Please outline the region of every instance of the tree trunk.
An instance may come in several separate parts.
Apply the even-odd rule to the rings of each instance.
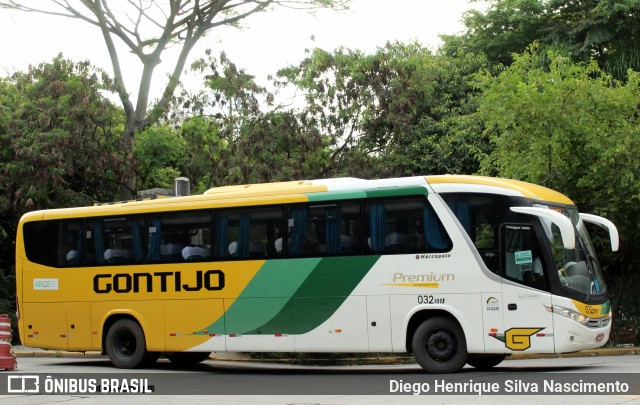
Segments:
[[[134,170],[133,153],[134,134],[136,130],[136,126],[133,120],[128,120],[122,135],[124,160],[123,167],[120,168],[120,180],[119,201],[125,201],[136,197],[136,171]]]

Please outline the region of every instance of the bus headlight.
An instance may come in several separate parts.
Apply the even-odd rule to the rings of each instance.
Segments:
[[[584,324],[588,321],[588,318],[582,314],[576,311],[566,308],[554,305],[544,304],[545,309],[550,312],[569,318],[579,323]]]

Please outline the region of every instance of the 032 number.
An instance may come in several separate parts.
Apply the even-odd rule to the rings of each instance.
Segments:
[[[418,298],[418,303],[421,304],[442,304],[445,302],[445,298],[441,298],[435,297],[432,295],[419,295]]]

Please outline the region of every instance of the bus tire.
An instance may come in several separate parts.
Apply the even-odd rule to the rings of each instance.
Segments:
[[[467,364],[477,369],[482,370],[488,370],[496,366],[502,362],[506,358],[506,354],[469,354],[467,361]]]
[[[412,339],[412,349],[417,362],[427,373],[452,373],[461,369],[467,361],[468,356],[465,335],[458,323],[448,318],[440,317],[436,317],[425,320],[416,330]]]
[[[120,319],[111,326],[108,331],[106,337],[105,349],[111,363],[118,368],[130,369],[144,366],[150,360],[150,356],[146,349],[146,342],[144,334],[141,327],[136,321],[129,319]]]
[[[174,364],[180,366],[191,366],[199,363],[205,360],[209,359],[211,353],[207,352],[179,352],[168,355],[167,358]]]

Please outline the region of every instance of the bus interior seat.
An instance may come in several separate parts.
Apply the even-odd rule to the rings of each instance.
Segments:
[[[402,233],[392,232],[385,237],[385,247],[388,252],[406,252],[410,247],[408,243],[409,241],[408,235]]]
[[[581,262],[570,262],[565,265],[566,272],[567,276],[574,276],[579,275],[584,276],[588,278],[589,276],[589,272],[585,262],[583,261],[579,261]]]
[[[181,254],[184,259],[188,261],[198,260],[202,260],[206,259],[208,255],[205,248],[197,246],[187,246],[183,248]]]
[[[127,251],[123,249],[107,249],[104,253],[104,258],[107,263],[111,264],[122,263],[126,262],[129,255]]]
[[[570,286],[581,291],[589,291],[590,287],[589,271],[584,260],[579,262],[570,262],[565,265],[566,276],[566,280]]]
[[[80,255],[78,251],[76,250],[72,250],[68,252],[66,256],[67,264],[72,265],[79,265],[80,263]]]
[[[229,253],[231,257],[237,257],[238,242],[237,241],[233,241],[229,244],[228,249]]]
[[[176,243],[168,243],[160,246],[160,259],[163,261],[169,261],[180,260],[184,257],[182,255],[183,245]]]

